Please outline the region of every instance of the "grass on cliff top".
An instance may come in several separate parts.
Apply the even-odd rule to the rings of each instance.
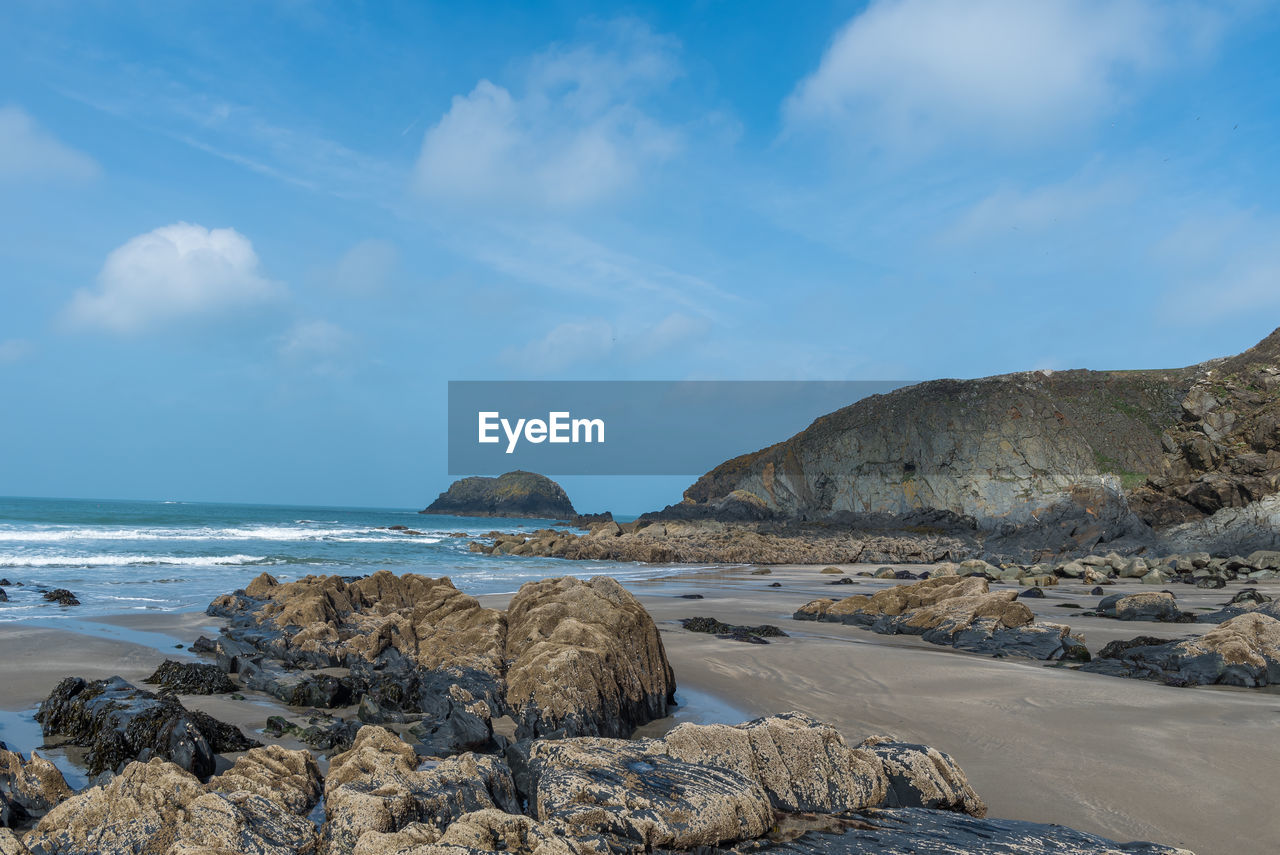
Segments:
[[[1101,473],[1116,475],[1120,479],[1123,489],[1127,491],[1135,489],[1145,484],[1148,476],[1142,473],[1133,472],[1126,470],[1115,460],[1096,450],[1094,456],[1097,467]]]

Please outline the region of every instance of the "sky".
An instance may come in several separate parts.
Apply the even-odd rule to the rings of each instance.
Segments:
[[[421,507],[446,487],[445,410],[447,380],[914,379],[981,376],[1028,369],[1174,367],[1242,351],[1280,325],[1280,4],[1242,0],[921,0],[641,3],[74,2],[13,0],[0,14],[0,494]],[[675,501],[690,479],[564,478],[578,509],[637,513]]]

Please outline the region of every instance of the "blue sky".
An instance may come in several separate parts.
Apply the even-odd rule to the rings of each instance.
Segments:
[[[0,26],[0,494],[421,506],[445,486],[444,389],[448,379],[854,379],[970,377],[1031,368],[1177,366],[1239,351],[1280,325],[1280,12],[1272,3],[1133,0],[881,0],[874,2],[624,4],[554,3],[4,3]],[[576,479],[564,482],[582,510],[642,511],[677,499],[682,480]]]

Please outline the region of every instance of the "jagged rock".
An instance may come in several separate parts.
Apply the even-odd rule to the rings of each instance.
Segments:
[[[420,765],[413,748],[392,733],[375,725],[362,727],[351,750],[333,757],[325,784],[325,830],[330,855],[350,855],[362,836],[372,833],[388,834],[418,823],[429,826],[438,834],[465,813],[492,808],[518,814],[519,806],[507,764],[488,756],[468,754]]]
[[[1034,599],[1045,598],[1045,595],[1040,587],[1031,587],[1018,593],[1017,597],[1020,599]]]
[[[530,773],[535,783],[535,815],[539,820],[561,822],[576,838],[610,834],[646,847],[683,849],[759,837],[773,824],[773,810],[768,796],[758,781],[728,768],[677,759],[668,755],[659,740],[627,741],[586,737],[573,739],[536,741],[531,750]]]
[[[22,843],[21,839],[7,828],[0,824],[0,855],[31,855],[30,850]]]
[[[1178,608],[1175,598],[1171,594],[1164,592],[1145,592],[1133,594],[1113,594],[1102,599],[1097,608],[1098,615],[1129,621],[1188,622],[1193,619]]]
[[[1151,645],[1136,643],[1127,649],[1111,651],[1117,655],[1096,659],[1083,666],[1082,670],[1121,676],[1156,679],[1175,685],[1221,684],[1254,687],[1280,683],[1280,621],[1257,610],[1233,617],[1200,637]],[[1136,639],[1134,641],[1156,641],[1160,639]]]
[[[235,852],[257,855],[308,855],[315,852],[318,836],[314,825],[303,816],[315,802],[320,776],[306,753],[272,748],[252,750],[225,774],[202,786],[192,774],[162,759],[131,763],[105,785],[93,787],[65,801],[43,818],[25,840],[35,855],[228,855]]]
[[[204,713],[189,711],[172,695],[158,695],[135,687],[118,677],[88,682],[80,678],[70,677],[61,681],[39,708],[35,716],[45,735],[60,734],[74,744],[87,748],[85,763],[91,775],[119,768],[123,764],[136,759],[163,758],[202,778],[208,777],[215,768],[214,753],[246,750],[258,744],[247,738],[235,727],[221,723]]]
[[[304,744],[326,753],[340,752],[349,750],[360,727],[358,723],[327,715],[313,715],[303,719],[291,721],[281,716],[269,716],[263,733],[276,738],[286,735],[292,736]]]
[[[794,614],[796,620],[817,620],[862,626],[879,633],[920,635],[927,641],[982,653],[1026,656],[1035,659],[1085,659],[1088,653],[1081,641],[1070,635],[1069,627],[1053,624],[1035,624],[1031,610],[1017,600],[1014,591],[990,591],[987,581],[980,577],[940,577],[882,590],[871,596],[856,595],[840,600],[820,599],[808,603]]]
[[[10,601],[3,587],[0,587],[0,603]]]
[[[237,690],[236,685],[230,681],[225,672],[216,665],[166,660],[145,682],[158,685],[163,689],[179,694],[204,695],[230,693]]]
[[[496,477],[469,477],[456,481],[421,513],[466,516],[562,519],[577,516],[573,506],[562,487],[550,479],[538,474],[517,470]]]
[[[42,816],[73,794],[60,771],[50,762],[32,752],[30,759],[25,761],[19,753],[8,750],[4,743],[0,741],[0,826],[10,826]]]
[[[81,604],[77,597],[70,590],[58,588],[44,593],[42,598],[47,601],[56,603],[63,606],[77,606]]]
[[[1057,825],[1011,820],[978,818],[958,813],[917,808],[868,811],[831,822],[829,828],[808,832],[796,838],[774,844],[768,851],[786,855],[848,855],[852,853],[873,853],[880,855],[1081,855],[1194,855],[1189,852],[1144,842],[1122,843]],[[754,844],[727,849],[728,853],[745,853],[759,851]]]
[[[519,739],[564,730],[568,734],[626,736],[640,723],[664,717],[674,700],[675,680],[656,626],[641,604],[614,579],[603,576],[584,581],[569,577],[525,583],[511,600],[506,614],[507,624],[506,650],[508,658],[506,704],[517,723]]]
[[[871,751],[879,759],[888,778],[888,792],[884,804],[890,807],[918,807],[961,812],[977,817],[985,817],[987,810],[985,804],[969,784],[966,776],[951,757],[928,746],[898,742],[888,737],[871,737],[859,747]]]
[[[766,645],[768,638],[787,637],[786,633],[777,626],[771,625],[748,626],[727,624],[711,617],[695,617],[680,620],[681,625],[687,630],[693,632],[713,634],[719,638]]]

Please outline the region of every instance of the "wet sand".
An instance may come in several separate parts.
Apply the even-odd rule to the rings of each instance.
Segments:
[[[1191,849],[1201,855],[1260,855],[1273,852],[1280,828],[1273,800],[1280,778],[1280,744],[1274,738],[1280,718],[1280,693],[1274,690],[1180,689],[1144,682],[1075,672],[1015,658],[997,660],[930,645],[917,638],[881,635],[842,625],[792,621],[791,612],[811,599],[869,592],[896,582],[859,578],[854,585],[830,586],[817,567],[773,567],[771,575],[751,575],[747,567],[691,573],[668,579],[628,583],[657,620],[680,687],[678,716],[642,728],[642,735],[661,734],[677,720],[732,721],[795,708],[832,723],[853,741],[881,732],[934,746],[955,756],[995,816],[1063,824],[1122,840],[1147,839]],[[0,711],[0,738],[25,751],[34,735],[27,715],[63,676],[105,677],[115,674],[139,683],[164,659],[191,656],[173,646],[217,630],[217,621],[202,614],[135,613],[116,617],[31,624],[0,624]],[[1029,603],[1041,620],[1066,623],[1084,634],[1092,651],[1109,640],[1145,634],[1175,637],[1204,630],[1203,626],[1121,622],[1081,616],[1060,604],[1096,605],[1086,586],[1064,585]],[[270,714],[298,714],[273,699],[248,691],[243,702],[224,697],[183,697],[184,702],[256,734]],[[773,623],[791,635],[765,645],[747,644],[684,631],[678,619],[697,615],[743,624]],[[1242,586],[1210,591],[1171,585],[1184,610],[1217,606]],[[1160,589],[1116,584],[1107,593]],[[486,605],[503,606],[510,596],[481,596]],[[1257,586],[1280,596],[1280,584]]]

